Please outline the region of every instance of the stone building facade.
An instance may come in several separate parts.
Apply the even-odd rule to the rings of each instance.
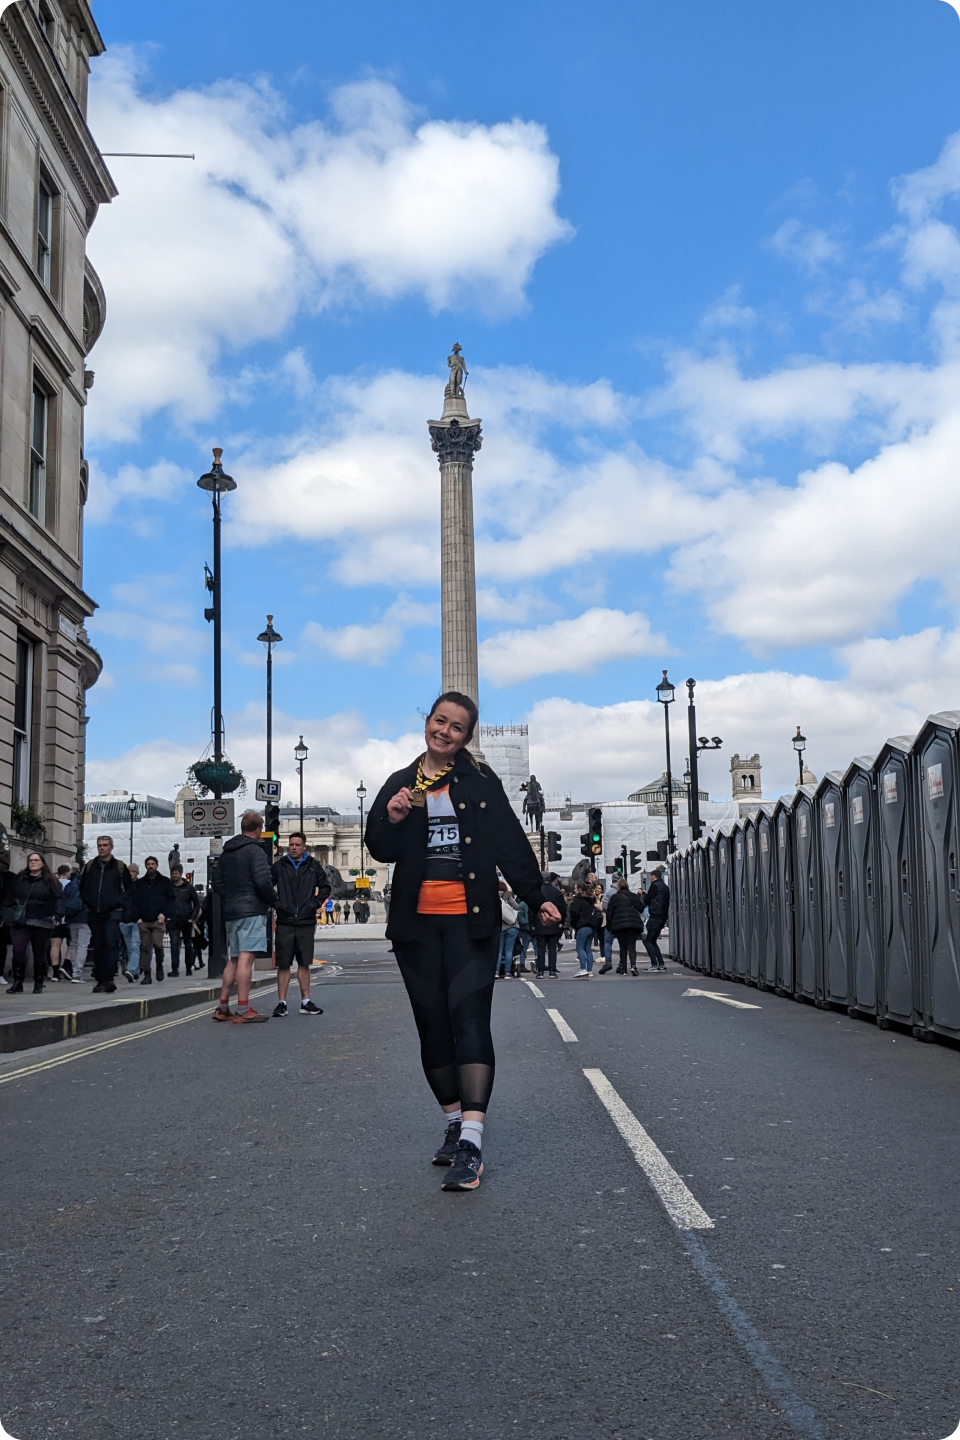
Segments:
[[[100,207],[118,193],[85,121],[89,63],[105,49],[86,0],[17,0],[0,14],[0,825],[8,835],[12,865],[22,865],[27,843],[42,847],[51,865],[73,859],[83,830],[85,691],[97,681],[102,665],[83,628],[96,605],[83,588],[83,512],[89,478],[83,456],[84,408],[93,377],[84,360],[104,327],[105,303],[102,285],[86,258],[86,237]]]

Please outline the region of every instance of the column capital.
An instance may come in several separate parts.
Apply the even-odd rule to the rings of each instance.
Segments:
[[[451,462],[471,463],[474,455],[481,447],[482,443],[480,420],[463,424],[455,418],[446,423],[428,422],[432,448],[439,458],[440,465]]]

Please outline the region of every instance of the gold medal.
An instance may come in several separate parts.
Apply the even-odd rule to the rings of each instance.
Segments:
[[[411,794],[410,801],[411,806],[421,808],[425,806],[426,802],[425,792],[421,791],[415,791]]]
[[[418,763],[416,779],[411,791],[410,805],[421,809],[426,803],[426,791],[447,775],[454,768],[454,761],[451,761],[434,776],[429,778],[424,775],[422,765],[424,757]]]

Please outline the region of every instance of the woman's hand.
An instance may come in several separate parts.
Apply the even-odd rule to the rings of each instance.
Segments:
[[[410,812],[411,808],[412,792],[408,787],[404,787],[388,802],[387,812],[390,823],[394,825],[399,824]]]
[[[542,922],[546,924],[553,924],[560,923],[561,919],[560,912],[552,902],[546,902],[540,906],[539,913]]]

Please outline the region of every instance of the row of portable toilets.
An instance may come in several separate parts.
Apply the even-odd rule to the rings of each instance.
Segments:
[[[908,1026],[919,1039],[960,1038],[960,891],[957,886],[960,831],[960,712],[931,715],[917,736],[890,738],[875,758],[859,757],[843,772],[829,772],[820,783],[756,808],[731,827],[675,856],[671,864],[671,905],[674,952],[683,963],[704,973],[745,982],[783,995],[873,1018],[880,1026]]]

